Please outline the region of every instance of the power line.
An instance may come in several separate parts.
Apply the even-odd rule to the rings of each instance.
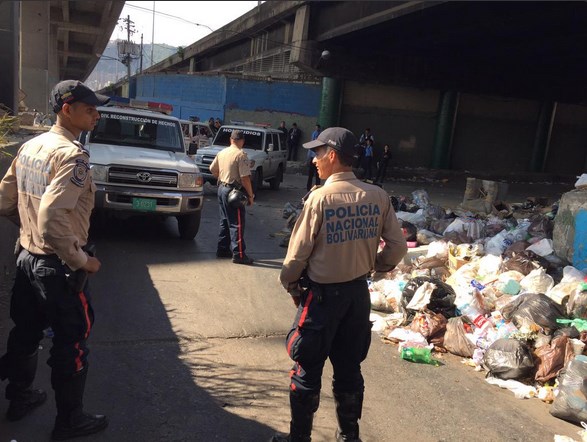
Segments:
[[[176,16],[169,14],[157,11],[152,11],[154,10],[143,7],[130,4],[126,4],[127,7],[148,12],[151,14],[154,12],[155,14],[160,16],[164,16],[170,18],[190,24],[198,26],[207,27],[211,32],[215,31],[210,27],[206,25],[190,21],[181,17]]]

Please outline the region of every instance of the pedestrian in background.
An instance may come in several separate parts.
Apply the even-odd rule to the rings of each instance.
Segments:
[[[294,122],[288,133],[288,161],[296,161],[299,144],[301,137],[301,130],[297,127],[297,123]]]
[[[280,130],[284,135],[286,139],[288,135],[288,130],[286,127],[286,123],[285,121],[281,121],[280,126],[279,125],[278,130]]]
[[[312,141],[317,139],[318,136],[321,132],[321,128],[320,124],[316,124],[315,129],[312,133],[311,135],[311,139]]]
[[[219,258],[232,258],[233,263],[251,265],[255,261],[246,255],[246,246],[244,237],[245,225],[245,208],[241,206],[235,207],[229,203],[229,193],[233,188],[243,189],[247,192],[249,206],[253,206],[254,198],[250,174],[249,160],[246,153],[242,150],[246,141],[243,130],[233,130],[230,139],[230,146],[225,148],[217,154],[210,166],[210,171],[218,181],[218,199],[220,211],[220,229],[216,255]]]
[[[373,147],[373,142],[372,138],[367,138],[365,146],[363,148],[362,163],[362,167],[364,171],[363,178],[370,179],[372,178],[372,174],[373,154],[374,154]]]
[[[370,139],[374,144],[375,140],[370,128],[366,128],[362,134],[361,135],[359,140],[359,144],[363,145],[363,146],[367,144],[367,140],[369,140]]]
[[[386,177],[388,164],[391,158],[391,151],[389,145],[385,143],[383,153],[378,165],[377,175],[375,181],[376,182],[383,183]]]
[[[5,396],[10,402],[6,417],[11,421],[19,420],[46,400],[45,391],[31,388],[36,373],[39,343],[43,336],[43,330],[51,327],[54,335],[48,363],[51,367],[51,385],[55,392],[57,415],[52,435],[53,440],[63,440],[99,432],[109,424],[105,416],[88,414],[83,411],[83,398],[88,368],[86,343],[94,321],[94,314],[88,290],[87,275],[98,272],[102,263],[86,251],[91,212],[94,206],[95,187],[92,180],[88,153],[76,139],[82,131],[92,131],[100,116],[95,106],[107,104],[110,98],[95,93],[79,81],[67,80],[57,84],[52,90],[50,99],[53,110],[57,115],[57,122],[49,131],[30,140],[21,147],[0,185],[0,215],[9,217],[20,224],[20,233],[15,281],[13,286],[10,311],[14,326],[9,334],[6,354],[0,358],[0,379],[8,379]]]
[[[359,420],[362,412],[364,381],[361,372],[361,363],[367,355],[371,340],[370,301],[367,278],[371,271],[389,271],[399,263],[407,251],[406,243],[388,195],[381,188],[359,181],[351,171],[357,138],[345,128],[335,127],[324,130],[316,140],[304,144],[305,149],[313,149],[316,155],[314,161],[321,179],[326,180],[323,186],[309,194],[292,232],[287,253],[280,275],[280,281],[291,297],[298,310],[294,323],[286,339],[286,348],[294,364],[290,374],[290,391],[291,420],[289,435],[276,434],[272,442],[299,441],[310,441],[314,414],[319,406],[322,370],[327,357],[331,361],[334,373],[332,385],[338,422],[337,441],[359,441]],[[384,240],[384,247],[377,253],[380,240]]]

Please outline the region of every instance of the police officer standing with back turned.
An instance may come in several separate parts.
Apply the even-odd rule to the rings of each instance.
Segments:
[[[38,345],[43,336],[43,330],[50,326],[54,335],[48,363],[51,367],[51,384],[55,392],[57,415],[52,435],[56,441],[94,433],[107,428],[106,416],[83,413],[83,395],[88,368],[86,343],[94,318],[87,286],[87,274],[94,274],[100,269],[101,261],[85,252],[95,190],[89,166],[89,154],[76,139],[82,131],[91,131],[100,117],[95,106],[106,104],[110,98],[95,93],[80,81],[68,80],[59,83],[52,90],[50,100],[58,121],[49,131],[34,138],[21,147],[0,185],[0,215],[9,217],[20,225],[19,249],[16,272],[11,301],[11,317],[15,324],[9,335],[6,354],[0,358],[0,379],[8,379],[5,396],[10,402],[6,417],[12,421],[19,420],[47,399],[44,391],[30,388],[36,374]]]
[[[233,130],[230,139],[230,146],[218,153],[210,166],[210,171],[218,179],[218,198],[220,210],[220,230],[216,254],[217,258],[232,258],[233,263],[239,264],[252,265],[254,261],[245,254],[246,246],[244,238],[245,222],[245,205],[236,207],[228,201],[230,192],[234,188],[246,190],[248,198],[248,206],[253,205],[254,197],[250,175],[250,164],[246,153],[242,150],[245,143],[245,136],[243,130]]]
[[[334,372],[332,385],[338,422],[337,441],[358,441],[363,399],[364,383],[360,365],[367,355],[371,340],[370,299],[366,278],[371,271],[389,271],[399,263],[407,251],[406,243],[387,194],[382,188],[359,181],[351,171],[357,144],[356,137],[346,129],[334,126],[323,131],[316,140],[304,144],[305,149],[313,149],[316,154],[314,159],[320,178],[326,180],[323,186],[311,192],[294,227],[279,279],[290,294],[298,310],[293,326],[286,338],[286,348],[295,365],[291,372],[290,391],[291,421],[289,435],[274,435],[272,442],[311,441],[313,416],[319,405],[322,369],[327,358],[331,360]],[[385,244],[381,252],[377,253],[380,237]]]

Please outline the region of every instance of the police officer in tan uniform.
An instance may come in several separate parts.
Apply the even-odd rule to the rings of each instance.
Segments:
[[[231,145],[218,153],[210,166],[210,171],[218,179],[218,198],[220,210],[220,230],[216,254],[217,258],[232,258],[233,263],[239,264],[252,265],[254,261],[245,254],[246,246],[244,238],[245,222],[245,207],[230,205],[228,197],[231,190],[235,188],[245,190],[248,197],[247,205],[251,206],[254,201],[254,197],[250,175],[249,161],[246,153],[242,150],[245,143],[245,136],[243,130],[233,130],[230,139]]]
[[[352,171],[357,142],[356,137],[347,129],[336,127],[324,130],[316,140],[304,144],[305,149],[313,149],[316,154],[314,159],[320,178],[326,180],[323,186],[311,192],[294,227],[280,276],[280,281],[291,296],[298,310],[294,323],[286,339],[286,348],[295,365],[291,371],[290,392],[291,418],[289,435],[275,435],[272,441],[310,441],[313,417],[319,405],[322,369],[327,358],[331,360],[334,373],[332,385],[338,422],[337,441],[359,441],[359,420],[361,416],[364,386],[360,365],[367,355],[371,340],[370,299],[366,278],[371,271],[388,271],[400,262],[408,249],[387,193],[376,186],[364,183],[357,179]],[[384,241],[384,248],[377,254],[380,238]]]
[[[6,388],[6,397],[10,402],[6,417],[12,421],[18,420],[47,399],[45,391],[30,388],[36,374],[38,344],[43,337],[43,330],[50,326],[54,335],[48,363],[52,368],[51,383],[55,393],[57,415],[52,436],[54,440],[63,440],[100,431],[107,426],[106,416],[83,413],[83,396],[88,367],[86,342],[93,324],[94,316],[87,287],[87,274],[96,273],[100,268],[100,261],[85,251],[95,190],[89,165],[89,154],[76,139],[82,131],[91,131],[100,117],[96,106],[106,104],[110,98],[95,93],[79,81],[69,80],[58,83],[53,89],[50,100],[58,121],[49,131],[34,138],[22,146],[0,184],[0,215],[9,217],[20,225],[19,251],[11,302],[11,317],[15,324],[9,335],[6,354],[0,358],[0,378],[10,381]]]

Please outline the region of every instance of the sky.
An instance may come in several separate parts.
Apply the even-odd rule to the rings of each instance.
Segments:
[[[160,44],[164,43],[169,45],[186,47],[211,33],[211,27],[214,31],[227,24],[254,8],[258,6],[259,1],[127,1],[120,16],[125,18],[130,15],[130,19],[134,22],[136,32],[131,39],[136,43],[140,43],[140,35],[143,34],[143,43],[152,43],[153,17],[153,4],[155,8],[155,23],[154,42]],[[112,33],[111,40],[127,38],[126,30],[122,30],[121,26],[117,26]],[[171,18],[162,14],[168,14],[181,18]],[[197,26],[187,21],[200,24],[206,26]]]

